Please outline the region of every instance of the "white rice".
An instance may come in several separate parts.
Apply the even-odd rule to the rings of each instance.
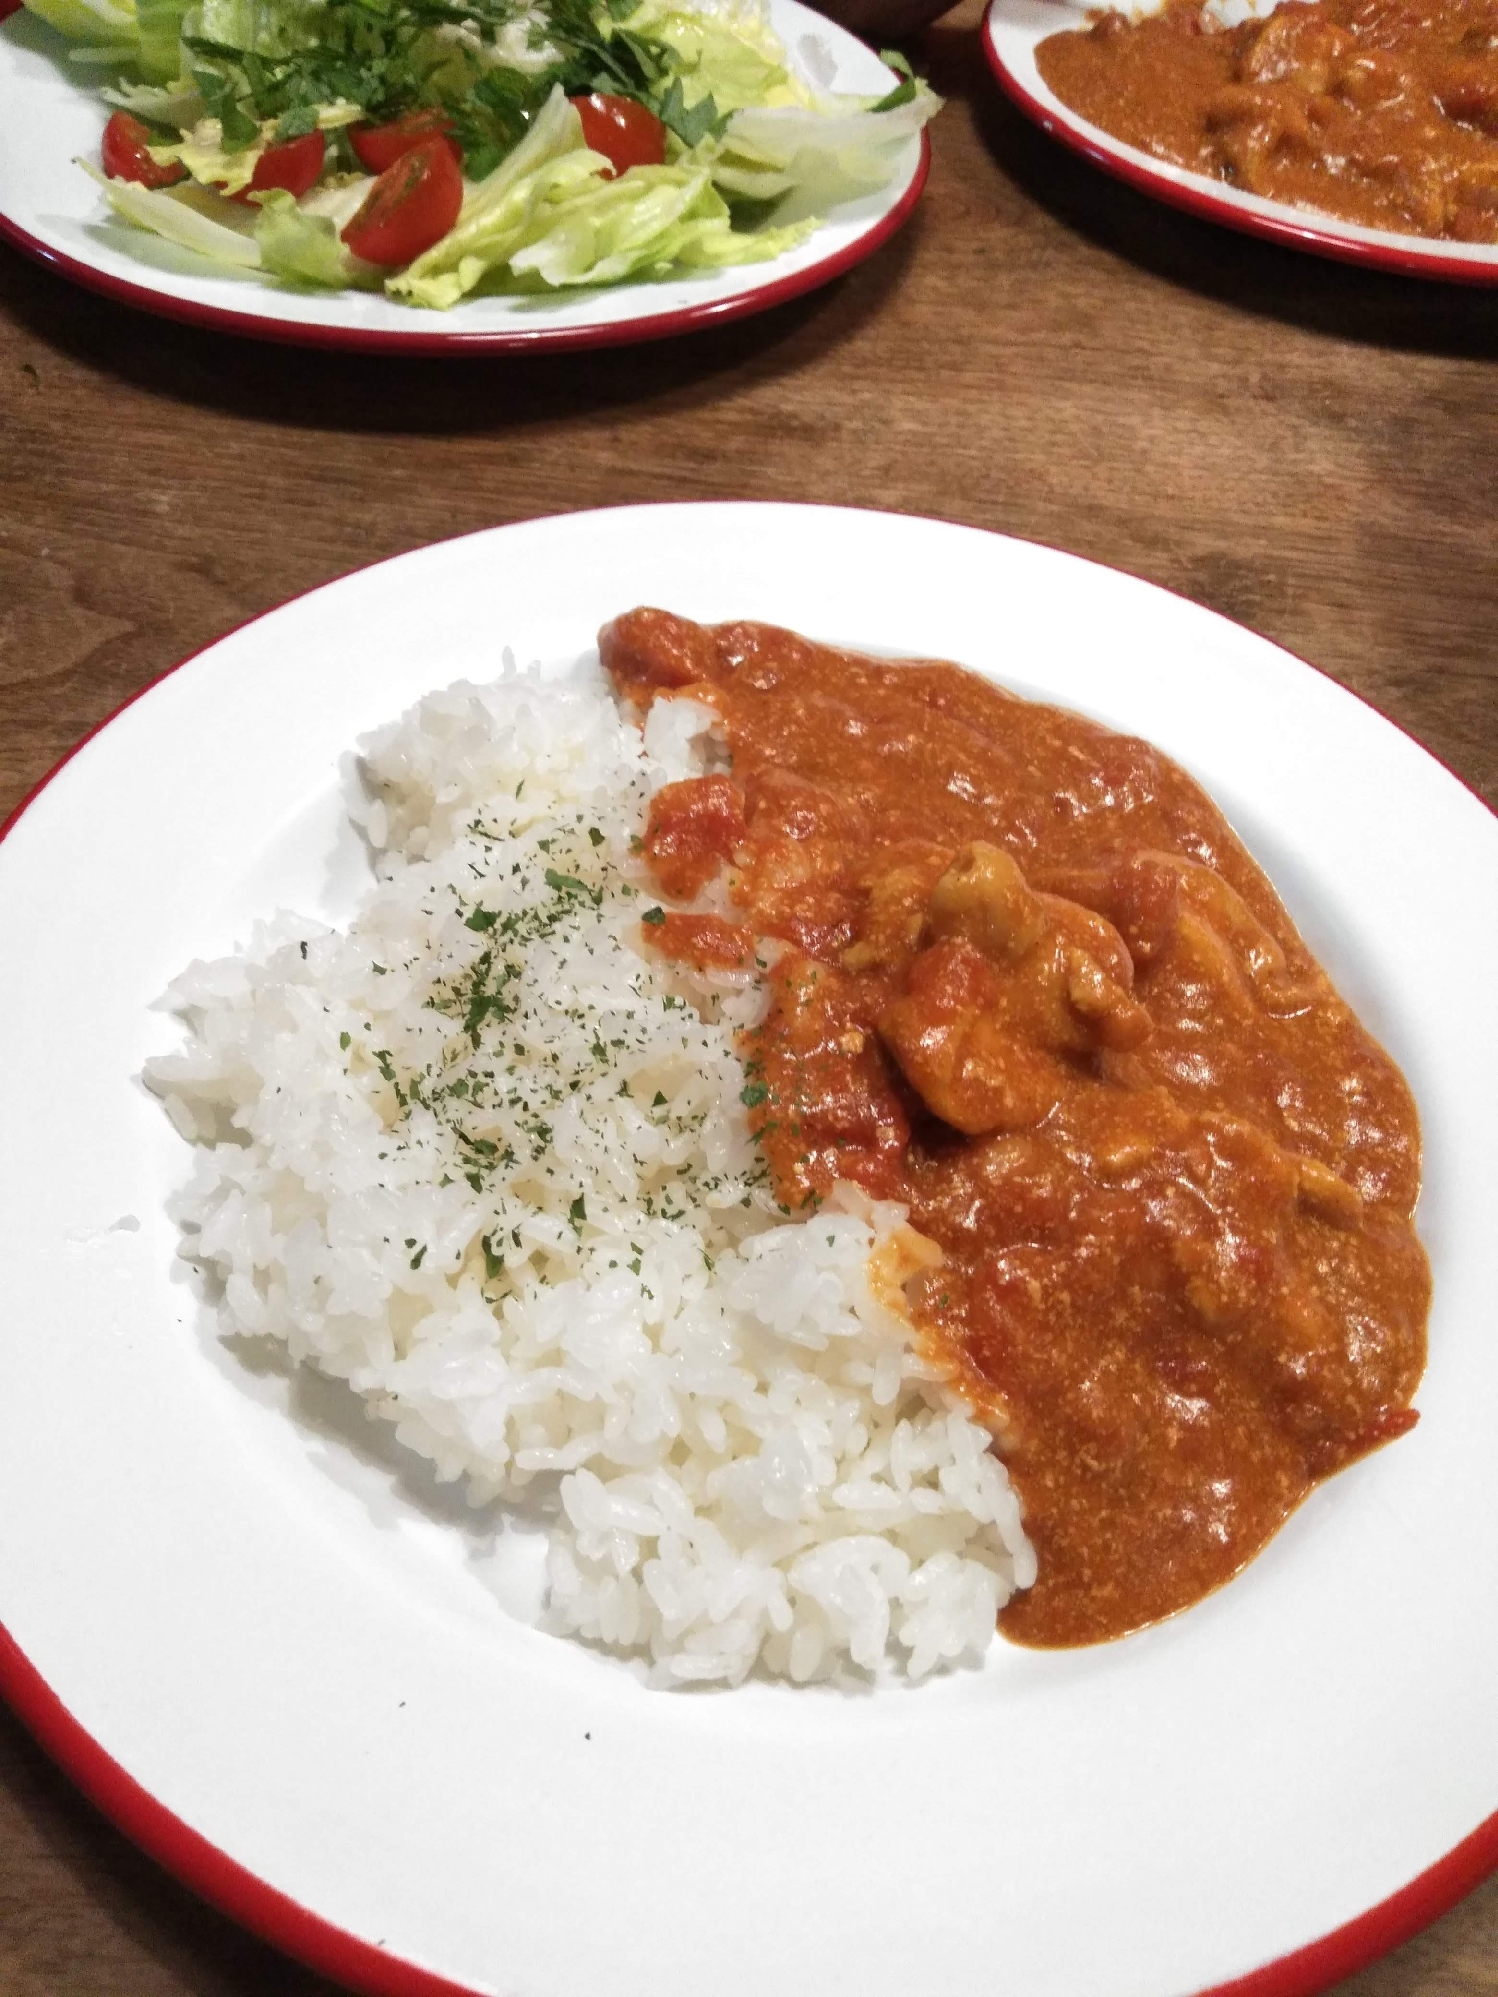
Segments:
[[[377,883],[346,933],[282,916],[231,959],[191,966],[170,994],[191,1029],[187,1051],[151,1062],[147,1077],[197,1151],[195,1176],[176,1208],[188,1253],[221,1284],[224,1330],[282,1340],[293,1357],[347,1383],[446,1479],[465,1478],[474,1503],[526,1494],[550,1507],[547,1626],[650,1663],[656,1682],[739,1681],[755,1666],[799,1682],[901,1669],[913,1679],[987,1648],[1001,1603],[1035,1574],[1016,1499],[984,1429],[920,1354],[898,1292],[914,1244],[903,1211],[845,1187],[810,1218],[777,1209],[740,1100],[747,1079],[734,1039],[763,1006],[754,973],[696,976],[640,952],[640,915],[659,904],[632,853],[653,788],[702,769],[713,755],[709,712],[684,700],[657,703],[644,733],[624,720],[594,667],[559,683],[527,673],[435,694],[363,746],[361,821],[377,859]]]

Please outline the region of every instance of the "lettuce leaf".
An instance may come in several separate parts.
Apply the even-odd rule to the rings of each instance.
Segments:
[[[140,42],[136,63],[144,81],[165,84],[175,81],[184,70],[180,38],[187,0],[135,0]]]
[[[316,0],[200,0],[184,14],[183,32],[186,37],[270,57],[287,55],[315,40]]]
[[[508,257],[509,268],[518,278],[533,274],[551,288],[614,283],[632,276],[660,276],[673,266],[708,268],[770,259],[803,237],[806,227],[734,233],[728,205],[713,187],[708,172],[674,165],[638,169],[537,205],[532,222],[549,227]]]
[[[773,259],[804,238],[814,224],[736,232],[730,210],[705,170],[680,164],[638,169],[611,181],[597,177],[596,156],[583,152],[550,162],[514,186],[482,237],[474,235],[451,268],[435,272],[428,262],[442,262],[442,244],[402,275],[387,280],[388,293],[416,304],[443,310],[474,289],[535,292],[664,276],[674,269],[709,269]]]
[[[264,268],[275,276],[291,282],[336,288],[378,288],[384,274],[353,256],[339,236],[337,219],[330,214],[307,211],[285,190],[275,190],[258,197],[259,209],[253,232]]]
[[[180,66],[179,32],[185,0],[24,0],[30,10],[70,41],[103,51],[117,51],[121,58],[131,59],[147,83],[168,83],[177,78]]]
[[[455,303],[529,238],[533,212],[554,190],[573,187],[581,180],[594,180],[608,162],[585,146],[577,111],[557,85],[517,147],[469,194],[453,230],[385,286],[390,295],[441,309]]]
[[[204,114],[203,100],[195,84],[176,82],[164,83],[136,83],[122,78],[116,85],[104,87],[101,93],[106,102],[124,109],[149,124],[176,127],[180,130],[190,129]]]
[[[256,165],[274,128],[269,126],[258,134],[253,143],[240,147],[225,147],[218,118],[204,117],[176,143],[150,147],[152,157],[160,166],[181,163],[196,183],[228,196],[240,192],[249,185]]]
[[[897,154],[940,108],[943,101],[920,82],[911,98],[887,110],[870,109],[866,100],[837,97],[818,98],[811,106],[751,106],[734,112],[721,139],[704,141],[695,154],[709,166],[715,186],[738,199],[767,200],[785,197],[778,220],[824,212],[835,203],[887,183]]]
[[[728,204],[714,188],[708,169],[687,159],[662,166],[636,168],[612,180],[601,177],[607,162],[585,146],[577,113],[558,87],[517,149],[470,196],[452,232],[403,272],[386,281],[389,295],[427,308],[446,309],[476,288],[533,290],[615,283],[633,276],[658,276],[673,267],[706,268],[770,259],[800,240],[810,226],[735,233]]]
[[[28,8],[68,40],[92,46],[119,46],[122,52],[137,50],[141,41],[134,0],[24,0]]]
[[[200,255],[247,270],[262,270],[269,276],[300,285],[310,284],[337,289],[378,288],[384,274],[351,254],[337,233],[367,191],[369,177],[359,177],[350,185],[319,192],[303,207],[284,189],[257,195],[254,205],[236,203],[189,180],[169,190],[149,190],[133,182],[105,178],[88,161],[78,162],[101,186],[111,206],[127,220]]]
[[[243,234],[244,223],[218,218],[204,207],[209,200],[230,211],[235,205],[187,184],[174,190],[149,190],[134,182],[107,178],[88,161],[80,159],[76,162],[99,183],[110,205],[126,219],[185,248],[220,263],[248,270],[261,267],[261,253],[252,235]],[[252,209],[242,211],[252,229],[254,222]]]
[[[646,33],[667,44],[681,60],[683,97],[689,106],[711,97],[719,115],[750,106],[811,104],[811,94],[786,64],[785,50],[769,24],[766,9],[747,0],[731,0],[731,4],[690,9],[671,4],[671,0],[645,0],[623,24],[629,32]]]

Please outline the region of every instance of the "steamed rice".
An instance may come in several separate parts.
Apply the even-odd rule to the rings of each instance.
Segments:
[[[798,1682],[895,1668],[914,1678],[987,1647],[1001,1603],[1035,1574],[1016,1499],[984,1429],[920,1350],[897,1287],[919,1249],[902,1212],[844,1186],[814,1215],[782,1212],[748,1130],[737,1038],[764,1004],[754,972],[696,974],[641,952],[641,916],[660,905],[634,855],[651,791],[712,765],[712,714],[687,700],[658,701],[643,732],[624,719],[594,668],[558,682],[527,673],[435,694],[365,744],[357,816],[376,857],[377,883],[346,932],[282,916],[231,959],[191,966],[170,994],[191,1029],[186,1052],[151,1062],[147,1077],[198,1152],[177,1212],[189,1253],[220,1285],[225,1331],[282,1340],[293,1358],[345,1382],[445,1479],[464,1478],[474,1503],[526,1494],[549,1508],[547,1627],[650,1662],[657,1682],[740,1681],[755,1665]]]

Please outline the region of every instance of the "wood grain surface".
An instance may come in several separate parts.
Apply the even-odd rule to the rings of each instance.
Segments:
[[[1158,207],[1093,172],[1028,127],[986,77],[970,0],[911,45],[949,104],[935,127],[931,186],[911,225],[870,262],[821,293],[734,327],[641,349],[527,361],[408,361],[303,353],[182,329],[98,300],[0,247],[0,818],[84,730],[181,656],[284,598],[390,553],[502,521],[618,501],[755,497],[855,503],[943,516],[1052,543],[1163,583],[1280,641],[1371,699],[1498,804],[1498,368],[1498,295],[1383,278],[1253,243]],[[241,1933],[162,1874],[82,1802],[9,1716],[0,1712],[0,1997],[328,1997],[331,1987]],[[1393,1956],[1340,1986],[1341,1997],[1498,1997],[1498,1879]]]

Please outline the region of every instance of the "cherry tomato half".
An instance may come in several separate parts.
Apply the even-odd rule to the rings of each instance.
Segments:
[[[442,138],[452,151],[455,162],[461,167],[463,154],[451,134],[451,120],[438,108],[423,108],[415,110],[392,122],[377,126],[353,126],[348,133],[354,154],[367,171],[376,175],[386,172],[404,154],[428,138]]]
[[[612,169],[603,176],[610,179],[636,165],[659,165],[664,163],[666,127],[647,107],[632,99],[614,95],[596,93],[570,99],[579,114],[586,146],[610,159]]]
[[[232,198],[245,202],[251,193],[282,189],[299,199],[316,183],[323,169],[326,151],[326,139],[319,129],[303,136],[267,147],[256,162],[252,178],[247,187],[237,192]]]
[[[102,163],[106,176],[136,182],[150,189],[159,189],[172,185],[186,177],[186,170],[179,161],[163,166],[153,160],[149,151],[150,135],[147,127],[139,120],[120,109],[110,117],[104,131],[101,148]]]
[[[446,138],[432,136],[405,153],[375,181],[361,207],[342,232],[342,239],[354,256],[381,267],[404,266],[444,237],[458,219],[464,196],[463,178]]]

